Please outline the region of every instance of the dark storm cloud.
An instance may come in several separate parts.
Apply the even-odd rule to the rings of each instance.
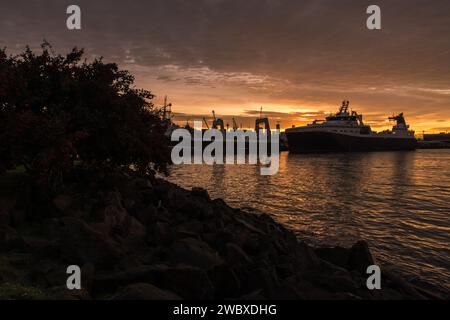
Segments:
[[[383,28],[382,32],[369,32],[365,27],[365,1],[297,0],[284,1],[280,0],[217,0],[187,1],[181,0],[135,1],[76,1],[82,8],[83,30],[72,32],[65,29],[65,8],[74,1],[36,0],[19,0],[14,2],[4,1],[0,8],[2,22],[0,34],[3,43],[9,45],[30,43],[37,45],[43,36],[58,46],[72,46],[76,44],[87,46],[93,54],[107,56],[132,57],[136,63],[146,65],[174,64],[184,66],[207,66],[212,69],[229,72],[249,72],[257,74],[266,74],[321,85],[333,80],[341,80],[339,84],[344,87],[350,83],[394,84],[398,81],[440,85],[450,80],[449,48],[448,36],[450,29],[449,23],[450,1],[444,0],[377,1],[382,8]]]
[[[381,105],[394,109],[408,109],[410,116],[421,116],[435,114],[444,109],[449,113],[450,103],[450,14],[450,0],[381,0],[376,2],[382,9],[382,31],[367,31],[365,9],[372,2],[355,0],[200,0],[196,1],[174,0],[130,0],[126,1],[86,0],[16,0],[0,2],[0,44],[18,52],[26,43],[36,48],[45,37],[58,50],[66,50],[72,46],[84,47],[90,57],[101,56],[134,70],[138,77],[153,82],[148,85],[183,86],[183,94],[188,95],[186,88],[192,88],[192,94],[209,94],[204,90],[222,88],[230,96],[238,91],[241,97],[248,96],[291,104],[308,102],[319,105],[335,105],[345,97],[365,106],[368,114]],[[66,6],[75,3],[81,6],[82,12],[82,31],[69,31],[65,28]]]

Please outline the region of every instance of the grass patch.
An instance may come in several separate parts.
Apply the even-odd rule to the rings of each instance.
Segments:
[[[34,287],[29,287],[18,284],[5,283],[0,285],[0,300],[43,300],[48,297],[39,289]]]

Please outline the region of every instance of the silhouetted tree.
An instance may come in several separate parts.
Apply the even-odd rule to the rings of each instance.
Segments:
[[[104,63],[102,59],[97,59],[89,63],[83,59],[83,50],[74,49],[65,56],[53,53],[52,48],[44,42],[41,53],[37,54],[28,48],[21,54],[14,56],[8,56],[5,50],[0,50],[0,173],[22,164],[41,184],[49,186],[62,180],[66,174],[71,172],[76,161],[85,166],[107,168],[125,166],[132,166],[142,174],[152,174],[156,171],[166,171],[166,166],[170,160],[169,152],[159,114],[150,101],[154,96],[148,91],[133,88],[134,77],[127,71],[121,70],[113,63]]]

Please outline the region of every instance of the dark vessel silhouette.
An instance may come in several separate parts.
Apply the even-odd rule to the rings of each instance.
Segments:
[[[370,126],[364,124],[362,115],[358,114],[354,111],[348,112],[349,101],[343,101],[342,105],[338,113],[328,116],[325,121],[316,120],[311,124],[301,127],[295,127],[286,129],[286,133],[290,152],[297,153],[326,152],[376,151],[403,150],[415,150],[417,146],[417,141],[414,135],[414,131],[410,130],[406,122],[402,113],[388,119],[396,122],[392,130],[388,130],[378,133],[372,131]]]

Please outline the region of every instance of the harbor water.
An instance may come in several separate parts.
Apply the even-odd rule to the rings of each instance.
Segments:
[[[437,150],[419,150],[412,152],[384,152],[293,155],[286,152],[281,152],[279,173],[272,176],[261,176],[258,165],[181,165],[172,167],[169,179],[185,188],[202,187],[208,190],[212,198],[222,198],[232,206],[269,213],[277,220],[295,232],[299,238],[317,246],[349,246],[361,238],[368,242],[377,261],[383,266],[389,266],[415,284],[434,291],[450,293],[450,149]]]

